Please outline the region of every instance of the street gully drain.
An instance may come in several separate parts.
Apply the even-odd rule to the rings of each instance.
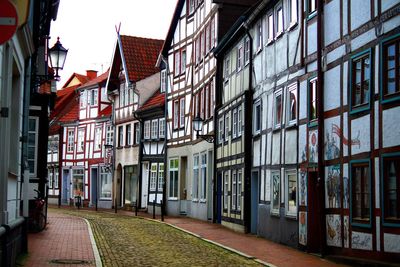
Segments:
[[[68,259],[53,259],[55,260],[51,260],[50,263],[59,264],[89,264],[92,262],[85,260]]]

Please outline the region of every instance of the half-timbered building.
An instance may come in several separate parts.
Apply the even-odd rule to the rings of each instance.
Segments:
[[[213,204],[214,146],[210,142],[214,133],[214,108],[216,61],[212,52],[217,44],[219,39],[249,4],[255,1],[206,1],[178,0],[177,4],[161,54],[162,58],[167,64],[167,127],[166,131],[168,152],[167,167],[168,171],[167,188],[167,212],[172,215],[182,214],[204,220],[215,218],[213,211]],[[204,128],[197,134],[192,127],[192,121],[196,118],[200,118],[203,122]]]
[[[164,41],[153,39],[121,35],[118,33],[107,84],[108,93],[113,102],[113,122],[115,126],[115,135],[114,150],[115,154],[114,163],[114,181],[113,185],[115,194],[113,201],[117,207],[124,207],[130,210],[135,204],[146,210],[148,201],[148,180],[139,180],[140,167],[139,162],[140,124],[139,120],[135,117],[135,111],[149,99],[160,87],[160,75],[159,70],[156,66],[156,61]]]

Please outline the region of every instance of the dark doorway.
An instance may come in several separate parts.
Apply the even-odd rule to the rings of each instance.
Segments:
[[[258,216],[258,210],[259,190],[258,171],[254,171],[253,173],[252,171],[251,186],[251,233],[253,234],[257,234]]]
[[[217,223],[221,224],[222,202],[222,172],[218,172],[217,176],[216,201],[216,211]]]
[[[323,192],[322,187],[318,180],[318,173],[313,171],[308,173],[308,219],[307,217],[308,224],[307,228],[308,232],[307,237],[307,251],[313,253],[321,253],[321,242],[323,242],[321,232],[321,213],[324,203],[321,197]]]

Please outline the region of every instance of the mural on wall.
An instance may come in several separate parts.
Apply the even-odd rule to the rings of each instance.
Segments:
[[[299,144],[299,155],[298,155],[300,163],[303,163],[307,161],[307,129],[306,125],[300,125],[299,128],[299,136],[298,140]]]
[[[318,163],[318,131],[316,130],[312,130],[314,131],[309,131],[309,140],[308,149],[309,163]]]
[[[343,219],[344,229],[344,233],[343,237],[344,241],[344,246],[345,248],[349,248],[349,216],[344,216]]]
[[[351,120],[351,126],[350,131],[352,139],[348,141],[348,145],[351,146],[351,154],[356,154],[364,152],[369,152],[370,150],[370,144],[371,140],[370,131],[370,117],[371,116],[367,115],[360,118],[355,119]]]
[[[360,232],[356,232],[352,231],[351,245],[353,249],[370,250],[372,250],[372,234],[364,233]]]
[[[350,140],[347,139],[344,135],[341,128],[336,124],[332,123],[331,126],[331,136],[337,136],[337,138],[339,138],[334,140],[336,141],[340,140],[341,137],[343,141],[342,141],[345,146],[350,146],[348,145],[354,146],[358,146],[359,149],[361,146],[360,135],[360,131],[358,131],[356,137]],[[336,146],[337,145],[339,149],[338,153],[339,152],[340,153],[339,141],[334,145]]]
[[[325,202],[326,208],[340,208],[341,206],[341,189],[340,166],[338,163],[337,165],[329,166],[325,169],[326,171],[325,192]]]
[[[307,212],[299,212],[299,243],[303,245],[307,245]]]
[[[301,170],[299,173],[299,205],[307,206],[307,171],[305,170]]]
[[[341,247],[342,240],[341,237],[341,220],[340,215],[336,214],[329,214],[331,215],[326,215],[326,227],[327,245],[330,246]]]
[[[325,129],[325,135],[326,137],[324,145],[325,147],[325,159],[328,160],[339,158],[340,154],[340,145],[341,131],[339,127],[335,123],[331,123],[329,128],[328,123]],[[331,119],[337,122],[340,120],[340,117],[339,117]]]
[[[343,208],[348,209],[349,207],[349,200],[350,196],[349,187],[349,181],[348,177],[343,176],[343,192],[344,190],[343,199]]]

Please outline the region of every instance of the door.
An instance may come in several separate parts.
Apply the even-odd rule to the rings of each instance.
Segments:
[[[209,150],[208,155],[207,168],[208,172],[207,177],[208,175],[207,184],[207,191],[206,195],[207,201],[207,216],[208,220],[212,220],[213,212],[212,206],[213,200],[213,183],[214,179],[213,174],[214,174],[213,165],[213,152]]]
[[[62,195],[61,202],[64,205],[69,205],[70,197],[70,184],[71,186],[70,170],[68,169],[63,169],[62,178],[62,190],[61,197]]]
[[[97,205],[98,201],[98,169],[97,167],[95,168],[91,168],[91,205],[93,206]]]
[[[143,166],[143,175],[141,191],[142,192],[141,197],[141,208],[147,208],[148,198],[148,189],[149,171],[149,163],[144,163]]]
[[[312,253],[316,253],[320,252],[321,248],[321,242],[325,242],[320,239],[324,237],[321,234],[322,228],[321,221],[321,212],[323,203],[323,199],[321,199],[322,193],[323,191],[321,187],[323,186],[318,183],[318,172],[308,172],[308,216],[307,220],[308,224],[307,227],[307,251]]]
[[[222,172],[218,172],[217,177],[216,203],[216,211],[217,223],[221,223],[222,211]]]
[[[180,187],[179,185],[180,191],[180,214],[182,215],[186,215],[187,213],[187,204],[188,206],[187,195],[186,181],[187,177],[187,157],[181,157],[180,165],[180,169],[179,176],[180,174],[179,181]]]
[[[254,171],[253,173],[252,171],[251,184],[251,233],[253,234],[257,234],[258,216],[258,206],[259,192],[259,188],[258,171]]]

